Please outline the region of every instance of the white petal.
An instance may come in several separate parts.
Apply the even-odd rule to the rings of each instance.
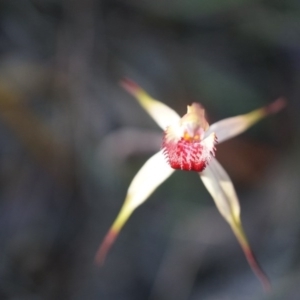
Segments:
[[[204,184],[207,189],[211,195],[219,211],[224,218],[231,224],[238,222],[239,224],[240,212],[240,207],[238,199],[233,185],[231,180],[226,172],[220,164],[215,158],[212,158],[205,170],[200,173],[200,177]]]
[[[107,253],[124,225],[135,209],[140,205],[147,200],[147,199],[155,189],[171,175],[174,171],[167,163],[162,151],[160,151],[151,157],[143,166],[136,175],[129,186],[125,201],[119,213],[108,232],[98,250],[95,259],[98,264],[103,263]]]
[[[131,94],[137,99],[139,103],[147,112],[164,131],[169,125],[174,124],[180,120],[180,116],[172,109],[163,103],[159,101],[154,99],[150,96],[141,88],[137,84],[132,81],[128,79],[121,80],[121,85]]]
[[[128,199],[126,205],[127,205],[134,209],[141,204],[154,192],[156,188],[168,178],[169,178],[174,171],[168,164],[164,155],[162,151],[160,151],[152,156],[143,166],[135,176],[130,185],[128,189],[127,195],[126,199]]]
[[[239,116],[235,117],[224,119],[213,124],[212,124],[208,130],[205,135],[207,135],[211,133],[211,132],[215,132],[217,137],[218,143],[224,142],[225,141],[238,135],[243,132],[251,126],[254,122],[249,122],[248,119],[243,116]]]
[[[209,135],[210,133],[215,132],[217,137],[218,143],[220,143],[234,137],[239,134],[243,132],[267,115],[276,113],[282,109],[285,105],[285,99],[279,98],[268,106],[258,109],[246,114],[224,119],[215,123],[210,126],[205,135]]]
[[[228,175],[215,158],[213,158],[210,163],[202,173],[199,173],[204,184],[214,200],[218,209],[221,214],[229,224],[242,248],[249,264],[253,271],[261,282],[266,291],[270,291],[270,283],[264,272],[260,267],[251,249],[243,228],[240,218],[240,205],[233,185]]]

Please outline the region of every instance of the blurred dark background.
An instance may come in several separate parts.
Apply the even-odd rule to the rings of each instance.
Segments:
[[[85,0],[7,0],[0,2],[0,272],[0,299],[29,300],[55,299],[154,300],[199,300],[300,299],[300,186],[299,182],[300,36],[300,2],[296,0],[176,0]],[[160,148],[161,131],[130,95],[120,88],[118,82],[124,76],[134,80],[152,95],[184,114],[187,105],[196,100],[204,105],[210,122],[250,111],[267,104],[281,96],[286,97],[288,105],[285,110],[264,120],[239,137],[218,146],[217,157],[229,173],[236,187],[242,207],[242,219],[252,247],[273,284],[273,292],[266,296],[250,269],[229,227],[218,213],[210,196],[194,173],[177,172],[154,193],[147,202],[136,211],[123,230],[102,268],[95,267],[94,258],[96,250],[122,205],[130,181],[146,159]]]

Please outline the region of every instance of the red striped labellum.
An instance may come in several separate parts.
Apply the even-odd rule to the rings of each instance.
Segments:
[[[209,126],[205,118],[205,112],[202,106],[198,103],[194,103],[190,106],[188,106],[187,113],[182,117],[178,123],[169,126],[164,133],[163,143],[162,148],[168,162],[173,169],[178,169],[182,170],[199,172],[203,171],[208,164],[215,151],[215,146],[217,139],[214,132],[208,135],[206,133],[209,127]]]

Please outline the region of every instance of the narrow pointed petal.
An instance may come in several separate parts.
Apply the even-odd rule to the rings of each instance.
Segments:
[[[236,136],[245,131],[250,127],[263,118],[271,114],[277,113],[279,111],[284,107],[286,103],[283,98],[279,98],[268,106],[258,109],[246,114],[234,117],[224,119],[213,124],[210,127],[206,133],[208,135],[213,132],[215,132],[219,143],[223,142],[227,140]]]
[[[156,188],[168,178],[174,171],[167,163],[162,151],[160,151],[154,155],[146,162],[133,179],[128,189],[125,201],[117,217],[97,251],[95,259],[96,263],[101,264],[104,262],[106,255],[124,225],[134,210],[140,205],[154,192]]]
[[[226,172],[220,164],[215,158],[212,158],[204,171],[200,173],[200,177],[209,192],[214,200],[218,209],[221,214],[226,220],[229,224],[233,220],[238,221],[240,217],[240,207],[238,199],[233,185],[231,180]]]
[[[134,96],[137,99],[139,103],[147,112],[164,131],[169,125],[177,122],[180,120],[180,116],[172,109],[166,105],[161,102],[154,99],[150,96],[140,87],[134,82],[128,79],[123,79],[121,82],[121,86],[128,92]]]
[[[242,248],[244,253],[251,268],[261,282],[265,290],[270,290],[270,285],[269,280],[257,262],[250,247],[243,229],[240,218],[240,205],[233,185],[231,180],[226,172],[216,159],[212,158],[209,164],[204,171],[200,173],[200,177],[213,199],[219,211],[231,227]]]

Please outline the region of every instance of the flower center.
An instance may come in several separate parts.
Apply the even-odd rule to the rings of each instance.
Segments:
[[[199,134],[193,135],[195,136],[191,136],[188,132],[185,132],[183,138],[185,141],[190,142],[195,142],[200,140],[200,138]]]
[[[205,132],[208,128],[208,124],[205,119],[204,115],[204,111],[200,105],[194,102],[192,106],[188,106],[188,113],[182,117],[180,123],[169,126],[165,132],[163,140],[162,148],[168,162],[172,168],[182,170],[199,172],[203,171],[209,162],[209,161],[214,154],[216,141],[216,137],[214,133],[211,134],[205,138]]]

